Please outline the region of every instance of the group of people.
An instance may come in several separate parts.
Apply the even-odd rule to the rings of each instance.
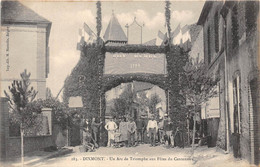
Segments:
[[[103,126],[107,130],[108,138],[107,147],[124,147],[122,146],[130,147],[134,147],[139,144],[150,143],[150,147],[154,147],[158,144],[155,143],[164,144],[168,144],[169,147],[173,147],[177,146],[182,147],[184,146],[183,141],[183,136],[178,126],[175,130],[173,124],[170,117],[166,117],[162,119],[156,120],[154,116],[151,116],[149,120],[139,117],[135,120],[131,117],[123,117],[119,119],[111,117],[108,122]],[[100,132],[100,128],[103,123],[98,121],[94,117],[90,123],[87,119],[83,128],[83,139],[82,143],[86,151],[95,151],[95,149],[99,147]]]
[[[99,137],[100,127],[102,124],[102,122],[98,123],[96,119],[94,118],[93,118],[91,123],[89,123],[88,119],[86,120],[85,121],[83,128],[83,136],[82,143],[85,150],[90,152],[95,151],[95,149],[99,147]]]
[[[156,138],[159,144],[167,144],[171,147],[177,146],[182,147],[183,136],[178,127],[174,131],[173,123],[169,117],[164,118],[157,121],[154,116],[151,116],[147,123],[146,119],[137,118],[135,122],[131,117],[127,119],[124,116],[118,123],[114,118],[110,118],[110,120],[106,123],[105,128],[108,133],[108,140],[107,147],[123,147],[121,146],[132,147],[139,145],[144,143],[145,134],[149,138],[149,142],[151,147],[156,147]]]

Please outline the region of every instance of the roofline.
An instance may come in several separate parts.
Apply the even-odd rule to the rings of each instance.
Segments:
[[[204,5],[198,21],[197,24],[198,25],[203,25],[205,22],[209,12],[214,2],[215,1],[206,1]]]
[[[127,40],[125,41],[113,40],[108,40],[104,43],[112,42],[116,43],[125,42],[129,42]]]
[[[29,24],[33,25],[42,24],[50,24],[53,22],[45,21],[36,21],[38,22],[31,20],[33,21],[15,21],[11,19],[5,19],[1,21],[3,25],[4,24]]]
[[[3,19],[2,18],[1,23],[5,22],[20,23],[20,22],[23,23],[47,23],[45,24],[53,23],[44,17],[40,15],[32,9],[29,7],[23,4],[22,1],[18,0],[12,0],[8,2],[15,2],[16,2],[21,5],[21,6],[25,8],[29,11],[32,12],[39,17],[40,17],[41,21],[37,20],[38,21],[34,20],[21,20],[15,21],[11,19]],[[2,0],[1,7],[3,7],[3,4],[2,3],[7,2],[9,1],[7,0],[3,1]]]

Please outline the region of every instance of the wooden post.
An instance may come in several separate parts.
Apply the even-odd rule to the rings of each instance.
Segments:
[[[167,90],[167,94],[168,98],[166,99],[168,99],[167,103],[168,107],[167,105],[168,112],[167,114],[169,117],[169,109],[170,111],[169,104],[169,99],[170,101],[169,96],[169,90]]]
[[[194,153],[195,136],[195,132],[196,130],[195,125],[196,127],[196,105],[194,105],[194,111],[193,122],[194,120],[193,125],[193,130],[192,143],[192,157]]]
[[[190,123],[189,121],[190,121],[188,117],[187,122],[188,126],[187,124],[188,134],[188,146],[190,146],[190,125],[189,127]]]
[[[101,120],[102,110],[102,94],[100,92],[100,114],[99,115]]]

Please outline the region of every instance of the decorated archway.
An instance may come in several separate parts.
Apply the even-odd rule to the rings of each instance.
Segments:
[[[181,107],[185,100],[181,93],[181,87],[179,79],[182,74],[182,68],[186,63],[187,59],[187,55],[179,46],[154,46],[134,45],[112,46],[102,46],[93,44],[88,46],[85,42],[81,49],[81,54],[79,62],[72,71],[71,75],[67,77],[64,86],[63,99],[65,103],[68,103],[70,97],[77,96],[82,97],[83,106],[82,109],[86,117],[100,117],[104,122],[105,118],[106,103],[105,98],[105,92],[123,83],[135,81],[147,82],[156,85],[166,91],[167,111],[172,118],[177,124],[183,118],[185,113],[182,111]],[[145,71],[143,72],[137,71],[139,72],[132,71],[128,72],[112,71],[108,72],[107,64],[108,56],[113,57],[119,57],[136,56],[136,62],[140,61],[139,57],[148,55],[155,59],[158,58],[154,55],[159,55],[158,57],[162,64],[162,56],[165,60],[164,68],[166,69],[162,72],[157,72],[151,73]],[[155,69],[154,64],[147,63],[148,65],[146,69]],[[111,66],[117,66],[118,62],[114,58],[115,62]]]

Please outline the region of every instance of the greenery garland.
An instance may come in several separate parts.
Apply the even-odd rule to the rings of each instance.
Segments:
[[[101,7],[101,3],[102,2],[98,1],[96,3],[97,10],[96,25],[97,32],[98,42],[100,41],[100,35],[102,28],[102,18]]]
[[[169,37],[168,36],[169,40],[169,43],[170,45],[172,40],[171,39],[171,27],[170,23],[171,17],[171,12],[170,8],[171,2],[168,0],[166,0],[165,3],[165,16],[167,28],[168,33]]]
[[[99,111],[100,102],[99,104],[100,96],[108,90],[124,82],[130,82],[134,80],[140,81],[147,82],[157,85],[161,88],[165,90],[170,90],[170,94],[175,96],[179,95],[179,91],[181,90],[181,86],[178,79],[181,74],[181,68],[185,65],[187,57],[181,48],[176,46],[172,46],[168,51],[165,48],[156,46],[149,47],[141,45],[135,45],[133,46],[129,45],[117,47],[100,47],[97,45],[85,45],[80,58],[79,62],[73,70],[70,76],[66,79],[65,83],[64,96],[64,102],[68,103],[68,98],[71,96],[83,96],[83,103],[84,107],[88,110],[93,110],[93,106],[95,111]],[[149,51],[149,53],[162,53],[166,52],[167,66],[168,75],[158,74],[134,74],[112,75],[103,75],[104,62],[105,58],[105,54],[107,51],[112,52],[129,52],[136,53],[138,52],[145,53],[145,51]],[[83,81],[78,80],[83,76]],[[175,106],[175,102],[171,102],[174,103],[170,106]]]

